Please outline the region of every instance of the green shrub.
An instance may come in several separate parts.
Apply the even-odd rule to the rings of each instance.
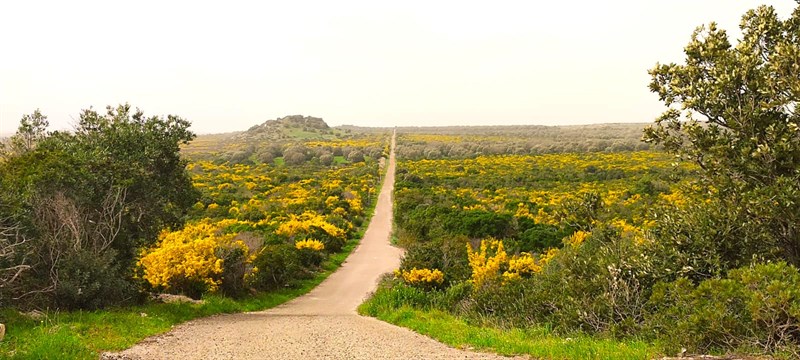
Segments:
[[[225,295],[233,297],[239,297],[245,294],[246,287],[244,277],[248,270],[248,266],[246,262],[248,253],[244,248],[237,246],[218,249],[218,255],[223,261],[221,281],[222,280],[219,290]]]
[[[445,285],[450,282],[462,281],[468,279],[471,275],[471,271],[468,263],[467,256],[466,246],[468,239],[464,237],[457,236],[452,238],[439,239],[428,242],[416,242],[409,245],[402,261],[400,271],[407,271],[414,268],[421,269],[439,269],[444,273],[445,279]]]
[[[694,352],[707,352],[717,350],[743,349],[767,352],[785,352],[798,355],[800,347],[800,275],[795,267],[782,262],[756,265],[731,271],[726,278],[705,280],[695,286],[687,279],[683,278],[673,282],[657,284],[649,301],[652,311],[647,323],[648,329],[660,337],[668,339],[673,348],[668,350],[676,351],[680,345]]]
[[[378,288],[369,299],[359,307],[359,310],[369,316],[376,316],[380,313],[399,308],[403,306],[410,306],[416,308],[430,308],[435,291],[428,291],[407,285],[390,274],[386,274],[382,279]]]
[[[522,232],[519,236],[519,250],[523,252],[540,252],[549,248],[556,247],[560,247],[562,238],[569,235],[569,230],[563,230],[553,225],[541,224],[534,224]]]
[[[285,244],[278,245],[265,245],[253,261],[254,271],[249,280],[249,285],[258,290],[272,290],[283,286],[290,285],[295,280],[306,278],[309,276],[309,271],[303,267],[298,252],[293,246]]]
[[[313,233],[310,237],[319,239],[325,246],[325,250],[330,253],[340,252],[346,243],[346,239],[339,237],[335,237],[328,235],[321,231]]]
[[[96,309],[111,305],[116,305],[129,303],[137,298],[138,293],[133,283],[121,275],[118,267],[114,262],[113,252],[107,251],[98,255],[87,251],[76,251],[70,253],[59,261],[56,269],[57,279],[53,293],[54,305],[61,309]]]
[[[663,337],[668,339],[671,346],[682,346],[693,352],[705,353],[709,351],[734,347],[742,342],[750,330],[747,325],[751,322],[747,317],[744,288],[741,284],[729,279],[710,279],[703,282],[695,288],[686,278],[663,286],[657,286],[651,298],[651,302],[660,309],[656,310],[651,321],[651,327]]]
[[[743,285],[747,291],[747,300],[746,307],[754,328],[759,330],[757,345],[766,351],[787,350],[797,354],[800,343],[800,274],[797,268],[780,261],[779,263],[763,264],[731,271],[729,277]]]
[[[311,249],[307,248],[297,249],[299,259],[302,265],[309,267],[318,267],[326,257],[324,252]]]

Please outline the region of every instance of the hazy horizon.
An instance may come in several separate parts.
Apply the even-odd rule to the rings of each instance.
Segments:
[[[0,136],[14,132],[21,116],[38,108],[49,117],[52,129],[69,129],[81,110],[91,106],[102,112],[106,106],[127,102],[151,115],[176,114],[192,122],[194,131],[201,134],[241,131],[270,119],[297,114],[322,118],[331,126],[571,125],[605,123],[649,123],[664,110],[656,96],[648,91],[648,70],[658,62],[683,62],[683,49],[695,27],[714,21],[729,32],[732,43],[738,38],[738,24],[744,12],[761,4],[773,5],[783,19],[798,5],[792,0],[757,1],[741,0],[674,1],[667,3],[616,0],[603,3],[578,1],[544,5],[528,2],[482,4],[467,2],[301,2],[258,4],[227,2],[223,5],[146,1],[130,6],[99,1],[56,2],[52,1],[8,2],[0,5],[0,31],[10,35],[0,46],[5,57],[0,58]]]

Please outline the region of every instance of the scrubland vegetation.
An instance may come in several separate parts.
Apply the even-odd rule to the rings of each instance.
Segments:
[[[800,7],[787,20],[779,20],[770,7],[760,7],[743,16],[741,41],[733,45],[715,24],[697,30],[686,48],[685,64],[660,64],[653,68],[650,88],[670,109],[642,132],[643,125],[618,124],[577,127],[535,127],[399,128],[395,195],[396,243],[407,250],[400,269],[388,276],[360,311],[432,336],[451,345],[483,348],[507,354],[524,353],[547,358],[646,358],[684,353],[766,354],[781,358],[800,357],[800,122],[797,111],[800,86]],[[388,152],[388,129],[332,128],[317,118],[292,116],[266,122],[239,133],[194,137],[188,122],[176,116],[149,117],[124,105],[101,112],[85,110],[74,132],[47,132],[47,118],[37,111],[23,118],[18,133],[3,144],[0,176],[0,322],[9,323],[9,332],[0,346],[0,356],[21,358],[96,357],[100,350],[122,348],[181,321],[209,314],[267,308],[308,290],[339,265],[353,246],[376,198],[383,156]],[[206,300],[203,304],[153,304],[147,296],[162,291]]]
[[[397,151],[398,156],[408,159],[468,158],[483,155],[493,155],[514,154],[518,155],[578,152],[611,152],[647,150],[653,146],[641,141],[641,131],[646,124],[630,123],[626,124],[608,124],[565,126],[482,126],[460,127],[426,127],[422,128],[404,127],[396,128],[401,135]]]
[[[348,140],[295,138],[270,144],[282,149],[282,156],[290,156],[294,148],[316,149],[332,158],[337,149],[346,148],[359,155],[327,162],[311,157],[295,161],[228,160],[195,151],[182,159],[178,147],[194,139],[186,121],[176,117],[147,117],[125,105],[100,113],[85,110],[75,132],[46,132],[47,118],[38,112],[23,118],[19,131],[4,147],[1,177],[3,192],[0,227],[1,322],[9,324],[8,336],[0,345],[0,354],[18,357],[97,357],[96,351],[129,346],[148,335],[168,329],[173,323],[219,312],[251,310],[272,306],[309,290],[342,262],[361,234],[377,195],[383,154],[388,147],[388,132]],[[204,304],[153,304],[147,295],[164,292],[209,300]],[[74,311],[78,313],[48,312],[21,316],[16,311],[44,310]],[[109,328],[101,323],[109,316],[123,323]],[[142,330],[123,335],[126,326],[142,326]],[[43,339],[49,332],[57,333],[62,342]],[[83,310],[114,309],[83,315]],[[140,312],[156,318],[136,320]],[[368,146],[381,149],[370,153]]]
[[[359,163],[365,156],[376,160],[388,151],[385,139],[388,129],[344,128],[330,128],[321,118],[307,117],[295,115],[267,121],[262,124],[254,126],[244,132],[206,135],[202,135],[182,148],[182,153],[195,160],[206,160],[219,163],[225,161],[242,164],[251,165],[260,163],[297,165],[308,162],[325,165],[350,161]]]
[[[800,356],[800,281],[798,249],[800,245],[800,118],[796,112],[800,89],[800,7],[788,20],[780,21],[771,7],[761,7],[745,14],[742,21],[743,38],[731,45],[725,32],[714,25],[698,29],[686,49],[686,64],[660,64],[651,70],[651,88],[670,109],[645,130],[643,140],[667,152],[615,152],[609,146],[597,153],[530,155],[530,148],[510,146],[486,153],[479,144],[490,141],[496,134],[443,135],[440,131],[402,135],[395,210],[398,243],[408,249],[401,267],[360,310],[364,313],[410,327],[450,343],[554,358],[646,358],[666,354],[726,353],[769,354],[783,359]],[[565,353],[568,344],[546,341],[553,335],[573,339],[616,340],[615,346],[596,345],[597,352]],[[537,347],[509,346],[507,338],[529,332]],[[448,335],[449,331],[468,334],[487,328],[495,335],[478,338]]]

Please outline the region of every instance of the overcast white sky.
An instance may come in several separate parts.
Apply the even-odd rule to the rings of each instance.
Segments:
[[[773,5],[784,19],[797,4],[793,0],[483,1],[273,1],[265,2],[213,1],[72,1],[2,1],[0,12],[0,133],[14,132],[22,115],[39,108],[49,117],[53,129],[71,128],[81,109],[128,102],[150,114],[177,114],[191,121],[197,133],[236,131],[280,116],[298,114],[322,117],[331,125],[351,124],[370,126],[516,124],[576,124],[606,122],[650,122],[664,109],[654,94],[649,93],[647,71],[657,62],[682,61],[682,50],[695,26],[715,20],[735,38],[742,13],[761,4]]]

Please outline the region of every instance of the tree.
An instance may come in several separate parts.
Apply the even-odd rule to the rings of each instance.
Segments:
[[[24,115],[21,120],[16,134],[10,138],[10,148],[9,150],[11,154],[18,154],[33,150],[39,142],[47,136],[46,128],[50,125],[46,117],[37,109],[32,114]],[[0,151],[4,145],[0,142]]]
[[[39,137],[28,151],[11,154],[0,166],[0,219],[14,219],[0,222],[0,248],[13,249],[14,254],[4,250],[0,262],[0,268],[9,269],[24,264],[24,272],[17,276],[12,296],[17,299],[36,294],[41,303],[63,307],[95,308],[134,297],[133,268],[140,248],[152,245],[161,229],[181,227],[188,210],[199,197],[185,168],[187,163],[180,158],[180,146],[194,138],[189,122],[176,116],[148,116],[126,104],[108,108],[104,115],[91,109],[83,111],[74,132],[55,132]],[[22,127],[16,138],[32,138],[26,134],[28,128],[39,129],[43,127]]]
[[[800,263],[800,126],[797,104],[800,94],[800,6],[785,20],[780,20],[772,7],[762,6],[746,13],[741,21],[742,38],[735,46],[730,43],[726,32],[712,23],[695,31],[685,49],[686,64],[659,64],[649,72],[653,78],[649,88],[670,108],[645,131],[643,140],[657,144],[699,165],[708,190],[716,196],[720,204],[736,214],[742,230],[737,234],[720,235],[720,241],[741,241],[752,249],[751,253],[766,256],[777,249],[782,257],[796,265]]]

